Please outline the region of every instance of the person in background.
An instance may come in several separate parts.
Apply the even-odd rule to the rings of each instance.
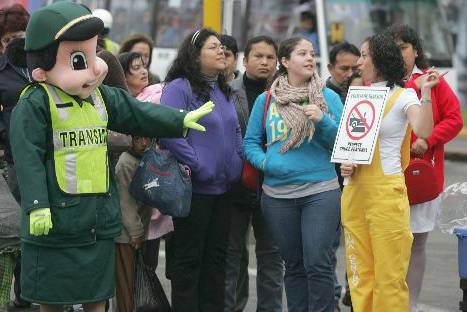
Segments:
[[[119,237],[115,239],[116,243],[115,258],[116,292],[117,310],[120,312],[132,312],[134,306],[133,297],[135,273],[135,266],[136,252],[143,244],[150,220],[151,208],[145,206],[136,200],[130,195],[129,190],[130,184],[133,176],[145,151],[149,146],[151,142],[149,138],[132,136],[132,147],[127,151],[121,154],[117,163],[115,171],[122,214],[122,231]]]
[[[336,92],[340,97],[343,104],[345,103],[347,92],[348,81],[350,77],[357,69],[357,61],[360,56],[360,53],[357,47],[347,42],[343,42],[333,47],[329,54],[329,63],[327,66],[330,76],[326,81],[326,86]]]
[[[342,198],[342,223],[345,235],[347,270],[353,309],[357,312],[388,312],[409,310],[409,293],[405,280],[411,252],[412,236],[410,229],[410,210],[403,172],[409,161],[410,125],[416,135],[425,139],[430,136],[433,126],[431,103],[431,90],[439,81],[439,74],[433,70],[421,78],[422,104],[413,89],[404,89],[403,79],[405,71],[403,59],[400,50],[389,35],[377,34],[364,41],[360,48],[361,56],[358,61],[359,70],[364,82],[376,87],[386,87],[390,88],[372,161],[370,165],[357,165],[348,162],[341,165],[342,176],[351,178],[344,188]]]
[[[342,104],[344,104],[346,98],[348,86],[348,80],[357,67],[357,61],[360,55],[360,53],[357,47],[347,42],[343,42],[333,47],[329,54],[329,63],[327,67],[331,76],[326,81],[326,86],[337,93],[340,97]],[[335,293],[336,305],[337,307],[341,295],[342,287],[339,283],[336,272],[335,274]],[[345,278],[346,291],[343,300],[343,305],[351,306],[350,291],[348,285],[347,278]],[[340,173],[340,164],[335,164],[335,168],[341,190],[343,189],[343,179]],[[336,238],[335,247],[335,251],[336,253],[340,243],[341,232],[340,230]]]
[[[24,7],[19,4],[15,4],[0,10],[0,40],[5,52],[0,58],[0,103],[2,107],[0,126],[0,135],[5,145],[4,154],[4,158],[8,165],[6,172],[8,186],[16,201],[20,203],[21,199],[12,156],[9,138],[10,132],[10,119],[11,113],[19,98],[21,92],[27,83],[31,82],[31,74],[27,67],[25,60],[24,43],[25,32],[29,19],[29,14]],[[17,257],[14,269],[15,282],[14,283],[14,289],[15,297],[13,301],[9,303],[8,310],[12,311],[30,307],[31,303],[22,299],[21,296],[20,277],[21,273],[21,257]]]
[[[330,160],[330,151],[333,147],[342,111],[342,106],[339,96],[333,91],[325,87],[325,83],[318,75],[313,44],[307,39],[300,37],[294,37],[281,42],[278,53],[279,65],[278,76],[270,86],[271,97],[266,119],[266,125],[262,125],[266,97],[266,93],[261,94],[255,102],[249,120],[244,141],[244,147],[246,156],[253,166],[264,172],[264,180],[262,187],[261,207],[266,221],[279,248],[281,256],[285,264],[284,282],[289,312],[304,311],[318,311],[333,312],[335,307],[334,296],[334,269],[336,260],[333,245],[340,226],[340,190],[334,167]],[[266,131],[266,151],[263,150],[263,135]]]
[[[173,218],[175,229],[170,244],[168,259],[168,273],[172,283],[172,304],[175,312],[223,311],[224,301],[226,252],[230,222],[230,213],[234,204],[231,188],[240,179],[243,163],[242,138],[233,98],[225,77],[225,61],[224,48],[217,33],[209,29],[203,28],[186,37],[180,47],[176,58],[168,71],[162,96],[161,102],[178,109],[188,110],[195,109],[208,100],[213,101],[216,106],[211,115],[204,117],[200,122],[207,129],[203,136],[197,135],[194,131],[190,131],[185,139],[160,139],[161,146],[167,149],[182,163],[190,167],[192,175],[192,195],[190,216],[183,218]]]
[[[226,70],[225,75],[228,82],[232,81],[234,79],[239,75],[239,71],[237,69],[238,52],[238,48],[236,40],[233,36],[223,34],[219,37],[221,42],[225,47]]]
[[[146,138],[137,138],[133,137],[133,144],[136,140],[137,145],[132,145],[133,149],[125,155],[120,156],[119,162],[123,166],[115,168],[118,181],[122,182],[119,186],[119,190],[122,210],[123,222],[123,243],[134,244],[127,239],[126,240],[125,229],[130,235],[132,232],[131,228],[138,229],[139,236],[135,240],[136,242],[141,241],[141,250],[144,264],[155,272],[158,264],[159,248],[160,242],[159,238],[174,230],[171,216],[163,216],[156,208],[146,207],[143,210],[141,204],[132,199],[128,191],[131,180],[138,164],[132,159],[131,155],[137,158],[141,158],[143,152],[150,146],[150,139]],[[145,101],[160,105],[161,87],[158,85],[148,86],[148,71],[144,65],[142,55],[136,52],[127,52],[119,55],[118,58],[123,71],[130,94],[140,101]],[[125,276],[125,272],[135,264],[135,249],[125,244],[120,247],[121,252],[117,257],[117,285],[120,280],[122,286],[120,294],[125,298],[123,302],[125,308],[133,308],[132,302],[127,295],[134,285],[125,281],[133,280],[134,275],[134,271],[131,271],[129,276]],[[120,268],[125,268],[127,269],[118,271],[119,265],[120,260]],[[117,286],[117,303],[118,301],[118,291],[119,287]],[[128,203],[130,203],[132,207],[128,207]],[[130,259],[129,263],[124,259]],[[122,240],[117,239],[117,243]],[[144,229],[143,233],[140,229]]]
[[[230,312],[243,311],[248,299],[248,268],[249,256],[248,249],[250,222],[253,228],[256,244],[255,248],[258,270],[256,285],[257,289],[257,311],[263,311],[278,312],[282,311],[283,271],[283,263],[279,253],[278,247],[274,240],[262,214],[256,192],[251,192],[240,183],[234,188],[237,194],[231,220],[229,242],[227,250],[226,273],[226,287],[224,312]],[[257,97],[266,90],[276,71],[277,61],[277,46],[271,37],[265,36],[259,36],[249,39],[246,45],[243,63],[246,71],[230,83],[236,103],[237,113],[243,136],[246,131],[249,116],[254,103]]]
[[[443,193],[444,185],[444,145],[457,136],[463,127],[463,122],[459,100],[446,81],[441,78],[439,84],[432,89],[431,95],[434,125],[433,132],[426,138],[419,138],[413,132],[411,138],[411,158],[422,158],[430,162],[434,161],[434,168],[439,187],[439,193]],[[441,195],[434,199],[427,202],[411,205],[410,214],[410,224],[414,239],[412,244],[410,261],[406,279],[410,294],[410,312],[418,311],[417,306],[426,265],[426,243],[429,232],[433,230],[437,213],[441,203]],[[421,89],[421,82],[428,69],[421,39],[415,30],[406,25],[397,25],[390,27],[387,31],[401,51],[404,61],[406,87],[415,89],[419,98],[422,98]]]
[[[141,54],[137,52],[127,52],[119,54],[118,59],[123,70],[128,88],[129,93],[133,96],[136,97],[142,92],[144,88],[148,86],[149,82],[148,74],[148,70],[145,65],[143,58]]]
[[[315,52],[315,54],[319,56],[320,52],[319,39],[318,35],[317,30],[316,16],[312,12],[308,11],[302,11],[300,14],[299,25],[295,35],[304,37],[308,40],[312,42]]]
[[[115,55],[117,55],[119,51],[120,47],[118,44],[110,39],[109,34],[112,28],[113,20],[112,14],[107,10],[105,9],[96,9],[92,11],[92,14],[102,20],[104,24],[104,28],[99,35],[99,40],[102,40],[104,48],[108,51]]]
[[[141,54],[143,59],[144,64],[149,74],[149,85],[155,84],[160,82],[160,78],[158,76],[151,73],[150,69],[152,61],[153,46],[153,42],[147,35],[139,33],[141,34],[135,34],[131,35],[124,40],[121,45],[119,53],[130,52],[137,52]]]

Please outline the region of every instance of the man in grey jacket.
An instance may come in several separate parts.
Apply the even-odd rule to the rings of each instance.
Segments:
[[[230,234],[226,262],[226,283],[224,312],[234,312],[243,311],[248,299],[248,251],[247,247],[249,228],[251,222],[256,240],[257,274],[257,311],[278,312],[282,311],[283,265],[279,252],[278,247],[273,240],[260,209],[257,194],[250,192],[240,184],[235,187],[238,193],[236,205],[232,212]],[[257,36],[249,40],[245,48],[243,63],[245,67],[245,72],[230,83],[236,103],[237,113],[243,137],[245,133],[250,113],[257,97],[266,90],[267,85],[275,74],[277,63],[277,47],[272,38],[265,36]]]

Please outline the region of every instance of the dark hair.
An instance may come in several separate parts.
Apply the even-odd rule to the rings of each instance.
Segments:
[[[31,51],[26,53],[27,64],[30,71],[32,71],[37,68],[41,68],[47,71],[51,70],[55,66],[56,62],[57,52],[58,52],[59,42],[53,41],[55,42],[43,49],[36,51]]]
[[[425,69],[429,66],[423,50],[423,41],[418,34],[414,29],[407,25],[393,25],[386,30],[387,34],[393,38],[393,40],[401,40],[402,42],[411,44],[416,51],[418,55],[415,59],[415,63],[417,67],[421,69]]]
[[[236,39],[232,36],[224,34],[222,34],[219,39],[222,44],[223,45],[225,46],[227,50],[229,50],[235,55],[239,54],[238,53],[238,48]]]
[[[278,52],[278,48],[276,43],[271,37],[263,35],[259,35],[261,36],[256,36],[251,38],[247,41],[246,46],[244,52],[244,56],[248,58],[248,57],[253,45],[262,42],[272,46],[277,56]]]
[[[7,33],[21,31],[25,31],[29,20],[30,15],[22,5],[18,4],[14,4],[11,6],[0,10],[0,37],[2,37]]]
[[[343,42],[334,46],[331,50],[329,54],[329,61],[331,65],[335,65],[337,57],[338,54],[343,53],[349,53],[358,57],[360,57],[360,52],[358,48],[354,45],[346,41]]]
[[[286,74],[287,72],[286,68],[283,65],[281,61],[281,60],[284,56],[286,59],[290,59],[291,55],[291,54],[297,45],[303,40],[307,41],[311,43],[311,41],[303,37],[292,37],[282,41],[279,46],[278,52],[279,68],[276,74],[276,77],[283,74]]]
[[[119,53],[130,52],[133,47],[138,43],[146,43],[149,47],[150,52],[149,55],[149,60],[147,66],[149,68],[151,64],[152,60],[152,56],[153,48],[154,45],[153,42],[147,35],[139,33],[140,34],[135,34],[131,35],[125,39],[121,45],[119,52]]]
[[[405,70],[403,58],[400,50],[392,39],[392,38],[385,34],[377,34],[372,36],[363,42],[368,42],[370,54],[377,73],[379,76],[388,81],[387,86],[392,88],[396,84],[402,87],[404,86],[403,79],[405,75]]]
[[[184,39],[178,51],[178,53],[167,74],[165,80],[166,85],[170,82],[178,78],[184,78],[188,80],[193,91],[199,97],[197,98],[205,101],[209,100],[209,92],[211,87],[206,80],[202,78],[200,64],[198,60],[199,58],[201,49],[207,39],[212,36],[219,38],[219,36],[213,29],[203,28],[191,34]],[[231,93],[231,89],[227,83],[224,73],[219,73],[217,81],[222,92],[229,98]]]
[[[311,20],[313,22],[313,26],[316,27],[316,17],[312,12],[308,11],[302,11],[300,14],[300,21],[307,20]]]
[[[118,55],[118,59],[122,67],[123,71],[125,74],[129,74],[130,73],[131,65],[132,64],[134,60],[139,59],[142,61],[143,61],[142,56],[140,53],[136,52],[126,52]]]

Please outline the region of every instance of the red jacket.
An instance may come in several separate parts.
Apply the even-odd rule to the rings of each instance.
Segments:
[[[433,131],[427,141],[429,146],[428,150],[422,158],[431,161],[434,153],[435,168],[435,172],[440,187],[439,191],[442,192],[444,187],[444,144],[455,138],[463,127],[463,121],[460,108],[460,101],[445,80],[442,77],[440,81],[431,91],[434,126]],[[417,87],[414,80],[422,74],[415,73],[410,80],[406,83],[405,87],[415,89],[419,98],[421,98],[421,92]],[[412,131],[411,143],[415,141],[416,137]]]

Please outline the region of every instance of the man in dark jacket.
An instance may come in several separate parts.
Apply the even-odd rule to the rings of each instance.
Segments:
[[[343,42],[333,47],[330,52],[329,56],[330,62],[327,66],[331,76],[326,80],[326,86],[336,92],[340,97],[343,104],[344,104],[347,93],[348,84],[348,80],[351,76],[353,72],[357,70],[357,61],[360,56],[360,53],[357,47],[347,42]]]
[[[273,241],[260,209],[256,194],[248,191],[245,187],[240,184],[235,189],[239,193],[235,207],[232,211],[229,244],[227,249],[226,270],[225,312],[243,311],[248,299],[248,251],[247,247],[249,227],[251,221],[256,241],[256,252],[258,269],[257,286],[257,294],[258,298],[257,311],[264,311],[277,312],[282,311],[283,265],[277,245]],[[277,46],[271,38],[266,36],[260,36],[249,39],[246,46],[243,63],[245,67],[245,72],[230,83],[236,102],[237,113],[243,137],[245,133],[249,116],[257,96],[265,91],[276,70],[277,60]]]

